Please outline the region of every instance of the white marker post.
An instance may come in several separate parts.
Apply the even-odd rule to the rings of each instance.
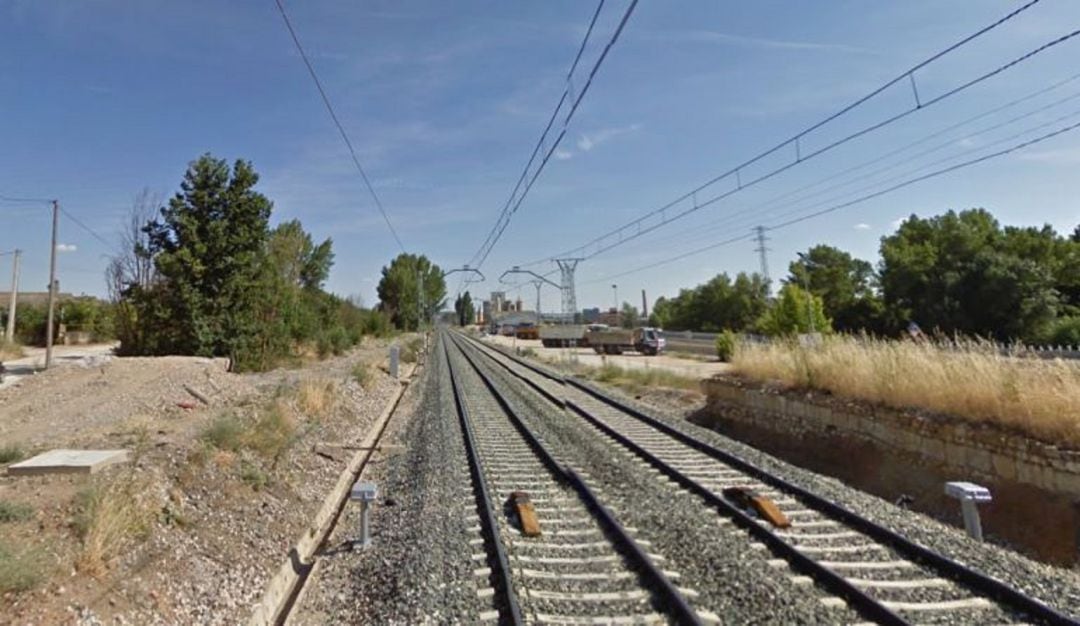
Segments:
[[[991,492],[986,488],[969,482],[957,481],[945,483],[945,494],[956,499],[960,500],[966,530],[969,535],[978,541],[983,540],[980,516],[977,507],[978,503],[992,502]]]
[[[378,494],[377,486],[371,482],[364,482],[358,481],[352,487],[350,493],[350,500],[360,502],[361,510],[360,536],[359,540],[354,541],[354,545],[358,545],[365,547],[371,544],[369,515],[370,503],[374,502]]]

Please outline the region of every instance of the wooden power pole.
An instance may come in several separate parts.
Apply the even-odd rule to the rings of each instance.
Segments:
[[[51,366],[54,336],[54,312],[56,296],[56,264],[59,206],[58,201],[54,200],[52,204],[53,208],[50,265],[48,293],[48,306],[46,336],[46,353],[45,368],[47,369]]]
[[[13,253],[13,265],[12,282],[5,337],[6,341],[11,342],[14,340],[17,299],[20,264],[21,250],[15,249]]]

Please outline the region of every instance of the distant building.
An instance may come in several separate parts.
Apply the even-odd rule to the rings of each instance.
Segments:
[[[597,323],[600,317],[601,313],[599,307],[595,308],[582,309],[582,316],[584,323],[590,324],[593,323]]]

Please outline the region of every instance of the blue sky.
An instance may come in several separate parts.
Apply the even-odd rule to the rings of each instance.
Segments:
[[[0,195],[59,198],[64,208],[111,242],[133,198],[144,187],[167,196],[176,191],[187,163],[203,153],[252,160],[262,176],[259,188],[275,202],[274,221],[299,218],[317,238],[333,237],[337,259],[328,287],[374,304],[379,271],[397,252],[285,31],[273,0],[223,2],[0,0]],[[505,269],[567,250],[651,210],[830,114],[922,60],[1020,6],[1003,1],[878,1],[822,2],[641,2],[601,69],[556,154],[482,269],[490,281],[469,288],[485,296]],[[565,76],[596,4],[577,2],[308,2],[287,3],[291,18],[404,244],[448,268],[468,262],[495,220],[565,85]],[[1080,121],[1080,59],[1080,38],[1075,38],[955,96],[729,197],[678,222],[588,260],[578,270],[579,306],[610,306],[614,281],[623,301],[672,294],[718,273],[758,269],[754,242],[739,241],[677,262],[611,279],[613,275],[795,217]],[[1006,156],[769,233],[771,273],[780,278],[796,252],[823,241],[875,262],[879,240],[902,217],[982,205],[1009,224],[1051,224],[1064,232],[1080,221],[1080,129]],[[915,74],[924,101],[1080,27],[1080,2],[1044,0],[1015,19]],[[0,250],[24,248],[23,289],[43,290],[47,275],[49,215],[44,205],[0,203]],[[63,290],[104,295],[102,274],[110,249],[65,217],[61,221],[59,275]],[[800,142],[804,153],[909,107],[914,96],[904,82]],[[575,80],[579,85],[628,4],[607,2]],[[849,174],[833,177],[921,139],[919,146]],[[744,173],[762,174],[792,158],[788,150]],[[985,113],[981,118],[929,140],[927,135]],[[544,310],[559,308],[558,293],[545,289]],[[0,281],[7,281],[9,257],[0,257]],[[995,113],[987,112],[1028,95],[1032,97]],[[520,292],[531,303],[531,286]]]

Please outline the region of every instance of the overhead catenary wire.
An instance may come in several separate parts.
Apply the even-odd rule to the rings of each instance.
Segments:
[[[908,179],[880,190],[806,214],[768,226],[766,230],[777,230],[856,205],[921,182],[1007,155],[1080,128],[1080,122],[1075,122],[1034,138],[1023,141],[994,152]],[[678,255],[646,264],[621,272],[582,282],[586,284],[600,282],[654,268],[737,242],[751,239],[754,235],[749,234],[732,238],[688,251]]]
[[[0,201],[4,202],[15,203],[50,203],[54,201],[53,199],[37,198],[28,198],[12,197],[0,195]]]
[[[608,231],[577,247],[546,258],[519,264],[522,268],[532,266],[560,256],[592,256],[637,238],[704,208],[696,204],[671,216],[666,215],[668,210],[687,200],[696,198],[698,193],[725,179],[734,179],[735,185],[724,197],[733,195],[847,143],[898,121],[917,111],[921,111],[964,91],[1080,34],[1079,29],[1052,40],[1010,61],[961,84],[929,100],[917,99],[911,107],[880,121],[858,130],[807,154],[801,152],[799,142],[808,135],[842,116],[909,77],[913,79],[914,73],[962,46],[1007,22],[1041,0],[1031,0],[998,20],[936,53],[832,114],[764,151],[714,177],[661,206],[617,228]],[[793,146],[795,150],[795,159],[749,181],[742,180],[741,172],[750,166],[781,150]],[[616,236],[619,240],[605,245],[598,245]],[[648,221],[657,216],[661,217],[656,223],[645,225]],[[595,245],[599,247],[590,254],[589,250]]]
[[[571,95],[572,73],[578,62],[602,8],[603,1],[597,8],[567,79],[565,87],[557,105],[511,195],[481,247],[470,261],[469,266],[481,267],[507,228],[513,215],[518,211],[534,184],[565,136],[570,122],[592,84],[602,64],[617,41],[637,6],[638,0],[632,0],[623,15],[618,25],[592,67],[584,84],[575,98]],[[563,105],[573,97],[573,101],[567,114],[561,122],[561,129],[544,154],[539,164],[529,177],[529,169],[542,150],[546,139]],[[521,184],[527,178],[529,179],[522,189]]]
[[[795,205],[833,190],[845,187],[901,166],[960,142],[968,141],[987,133],[1010,125],[1080,98],[1080,92],[1076,92],[1034,109],[967,134],[956,139],[950,139],[894,163],[802,195],[798,194],[881,162],[978,120],[1003,110],[1080,78],[1080,73],[1054,85],[935,131],[917,140],[814,182],[748,207],[730,213],[718,219],[670,234],[659,240],[651,239],[653,246],[676,241],[686,244],[687,237],[696,239],[722,228],[730,229],[733,219],[745,214],[755,221],[759,220],[762,212]],[[1020,134],[1025,134],[1060,121],[1075,114],[1075,112],[1027,130]],[[947,158],[946,160],[954,159],[969,153],[984,149],[989,146],[983,145],[973,149]],[[992,145],[1014,139],[1019,135],[1014,135],[995,141]],[[935,161],[915,169],[923,169],[941,162]],[[712,198],[705,203],[713,203]]]
[[[293,42],[305,65],[332,120],[344,142],[353,162],[387,227],[402,253],[406,252],[405,246],[393,225],[385,208],[362,166],[350,139],[338,117],[328,96],[318,76],[303,47],[283,5],[282,0],[274,0]]]

